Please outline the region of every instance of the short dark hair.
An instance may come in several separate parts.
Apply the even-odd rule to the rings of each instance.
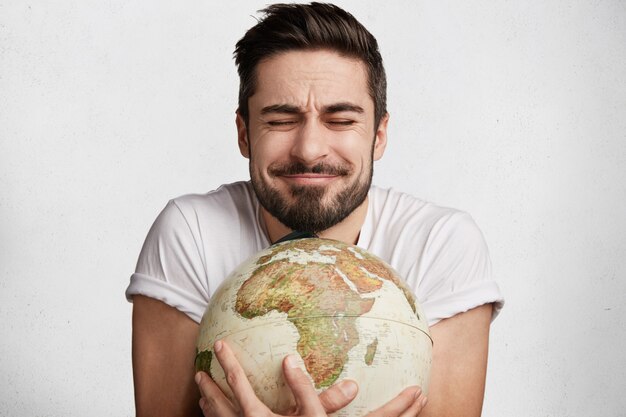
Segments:
[[[378,126],[381,119],[386,113],[386,77],[382,59],[375,37],[351,14],[332,4],[313,2],[309,4],[273,4],[259,11],[264,16],[237,42],[234,54],[240,80],[238,110],[247,124],[249,120],[248,100],[254,93],[256,85],[256,68],[260,61],[278,54],[292,50],[306,50],[327,49],[335,51],[344,56],[356,58],[362,61],[367,67],[369,92],[374,102],[375,116],[375,130]]]

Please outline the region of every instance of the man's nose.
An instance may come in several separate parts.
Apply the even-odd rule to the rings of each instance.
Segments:
[[[318,120],[311,119],[303,122],[300,128],[295,133],[294,142],[291,151],[291,156],[306,164],[314,163],[326,157],[329,152],[328,133],[324,125]]]

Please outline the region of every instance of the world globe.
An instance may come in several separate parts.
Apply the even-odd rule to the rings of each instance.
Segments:
[[[335,413],[336,416],[362,416],[393,399],[407,386],[418,385],[427,393],[432,353],[432,344],[426,320],[412,292],[392,268],[376,256],[359,247],[328,239],[306,238],[275,244],[248,259],[227,277],[211,297],[201,322],[197,345],[196,370],[207,372],[231,401],[237,404],[212,349],[216,340],[226,341],[239,361],[259,399],[277,414],[295,406],[295,400],[283,377],[281,364],[286,355],[295,354],[317,391],[321,392],[344,378],[354,379],[360,387],[357,396],[349,405]]]

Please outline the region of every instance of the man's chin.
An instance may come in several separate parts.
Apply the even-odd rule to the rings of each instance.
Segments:
[[[290,197],[295,200],[302,198],[315,198],[320,199],[331,192],[328,187],[324,186],[309,184],[311,185],[291,185],[289,188],[290,193]]]
[[[350,177],[343,177],[331,184],[300,184],[284,181],[279,177],[275,177],[270,181],[265,182],[259,178],[255,180],[253,176],[252,183],[261,204],[270,214],[284,225],[294,230],[321,232],[339,223],[361,204],[366,197],[369,187],[369,182],[357,182],[347,183]]]

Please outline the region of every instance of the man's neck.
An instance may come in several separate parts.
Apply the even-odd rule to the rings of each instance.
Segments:
[[[358,240],[360,232],[366,217],[368,208],[368,198],[366,197],[362,204],[357,207],[352,213],[341,222],[332,227],[321,232],[317,233],[319,237],[337,240],[350,244],[356,244]],[[268,236],[271,242],[275,242],[284,236],[292,232],[292,230],[283,224],[274,217],[261,206],[261,214],[267,230]]]

